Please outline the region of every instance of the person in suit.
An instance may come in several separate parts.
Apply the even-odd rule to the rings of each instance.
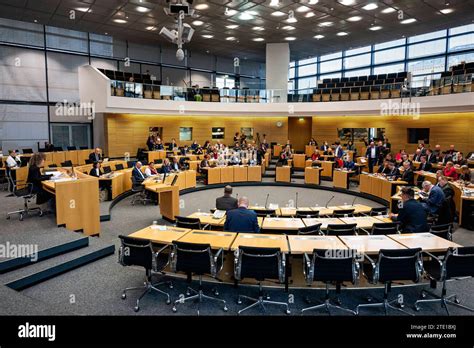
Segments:
[[[420,164],[418,170],[422,171],[431,172],[432,168],[432,164],[431,163],[427,161],[427,156],[421,156],[420,160]]]
[[[101,149],[98,147],[96,147],[92,153],[90,153],[89,157],[89,161],[92,163],[98,162],[102,161]]]
[[[312,137],[308,144],[310,146],[318,146],[317,141],[313,138]]]
[[[388,174],[390,170],[389,171],[388,163],[389,165],[389,161],[386,161],[382,164],[384,165],[379,166],[377,173],[379,174],[386,175]]]
[[[254,211],[248,210],[249,202],[248,198],[244,196],[238,199],[238,208],[227,211],[226,216],[224,227],[224,231],[237,232],[242,232],[259,233],[260,229],[258,223],[257,215]]]
[[[339,141],[336,141],[335,143],[336,147],[334,153],[337,159],[338,158],[342,158],[343,154],[343,151],[342,146],[341,146]]]
[[[196,151],[199,147],[199,145],[196,140],[194,140],[191,146],[191,150]]]
[[[403,165],[404,170],[400,178],[400,180],[407,182],[408,187],[409,186],[413,186],[414,184],[414,173],[412,169],[411,164],[408,162],[404,162]]]
[[[464,166],[461,166],[461,173],[458,178],[458,180],[465,181],[463,182],[470,183],[471,181],[471,172],[470,168],[466,165],[462,165]]]
[[[159,150],[164,150],[164,147],[162,142],[160,138],[158,138],[158,139],[154,145],[154,150],[161,151]]]
[[[324,141],[322,146],[320,148],[321,152],[322,150],[324,154],[325,153],[329,150],[329,146],[327,141]]]
[[[186,156],[187,155],[189,150],[187,145],[185,145],[181,148],[180,153],[182,156]]]
[[[438,161],[435,155],[431,149],[426,149],[426,161],[431,164],[437,163]]]
[[[142,164],[139,160],[135,165],[132,171],[132,175],[134,179],[137,183],[140,183],[144,181],[146,177],[144,173],[141,170]]]
[[[171,143],[169,143],[168,147],[168,151],[172,151],[179,146],[177,144],[175,138],[172,138]]]
[[[430,181],[424,181],[422,184],[422,190],[429,195],[425,199],[424,197],[424,202],[421,203],[424,209],[429,213],[433,214],[437,214],[445,199],[444,191],[438,186],[433,185]]]
[[[226,185],[224,189],[224,194],[222,197],[218,197],[216,200],[216,209],[221,210],[227,211],[238,208],[238,201],[236,198],[232,197],[232,193],[233,189],[230,185]]]
[[[92,167],[89,173],[90,176],[99,177],[103,174],[102,170],[101,169],[101,163],[99,162],[94,162]]]
[[[52,175],[44,175],[40,172],[42,167],[43,169],[46,156],[44,153],[35,153],[30,159],[29,164],[27,182],[32,184],[32,193],[36,194],[36,204],[40,205],[49,202],[50,205],[54,205],[54,196],[50,193],[43,189],[42,181],[49,180]]]
[[[373,168],[375,164],[376,166],[380,153],[380,152],[379,148],[374,145],[376,144],[372,141],[371,140],[370,144],[367,149],[366,153],[366,157],[368,162],[369,172],[373,174]]]
[[[439,220],[452,222],[454,218],[456,210],[455,206],[454,197],[454,191],[448,183],[448,179],[446,177],[442,176],[438,178],[438,185],[442,190],[444,194],[446,203],[448,208],[446,212],[442,212],[446,214],[446,216],[439,217]]]
[[[177,157],[173,157],[173,160],[170,166],[171,166],[171,170],[174,171],[178,171],[182,169],[182,165],[179,162]]]
[[[171,168],[170,162],[168,158],[165,158],[163,161],[162,167],[161,167],[159,172],[163,174],[168,174],[170,173],[172,169]]]
[[[54,152],[55,150],[55,148],[53,144],[48,142],[45,142],[44,148],[44,152]]]
[[[401,223],[402,231],[408,233],[425,232],[429,231],[429,227],[427,221],[427,213],[423,206],[418,201],[414,199],[414,189],[407,187],[403,187],[401,190],[402,207],[400,209],[398,214],[390,214],[390,217],[393,221]]]
[[[398,169],[393,162],[387,161],[388,165],[388,172],[386,175],[387,178],[391,178],[394,180],[396,180],[400,175],[400,173]]]
[[[146,144],[148,148],[149,151],[152,151],[154,147],[154,138],[152,134],[151,133],[147,139]]]
[[[390,143],[388,138],[385,138],[384,140],[383,147],[387,149],[389,153],[391,150],[391,143]]]
[[[9,156],[7,157],[6,164],[8,168],[12,169],[17,168],[21,166],[21,162],[20,157],[16,154],[15,150],[9,150]]]
[[[413,157],[413,161],[418,162],[422,161],[421,160],[422,152],[421,154],[421,149],[417,149],[415,152],[415,153]]]

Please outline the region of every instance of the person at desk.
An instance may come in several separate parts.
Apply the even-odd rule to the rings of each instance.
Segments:
[[[147,139],[146,144],[148,148],[149,151],[152,151],[154,147],[154,136],[151,134],[150,134]]]
[[[313,138],[312,137],[308,144],[310,146],[318,146],[318,145],[317,141]]]
[[[338,159],[342,158],[342,157],[344,153],[339,141],[336,141],[335,144],[336,148],[335,146],[334,154]]]
[[[379,166],[377,173],[379,174],[386,175],[390,172],[389,167],[389,161],[386,161],[382,164],[384,165]]]
[[[202,169],[210,167],[209,156],[207,153],[205,156],[204,154],[204,158],[200,163],[199,168],[202,173]]]
[[[345,156],[342,167],[348,170],[348,171],[353,170],[355,170],[356,172],[357,168],[355,162],[352,160],[351,160],[349,156]]]
[[[168,147],[168,151],[172,151],[179,146],[177,144],[175,138],[172,138],[171,143],[169,143]]]
[[[407,187],[403,187],[401,191],[402,209],[401,207],[398,214],[390,214],[391,219],[396,222],[400,222],[402,227],[402,231],[409,233],[425,232],[429,231],[429,227],[427,221],[427,213],[420,203],[414,199],[414,189]]]
[[[457,180],[458,179],[458,175],[455,167],[454,166],[453,162],[450,161],[446,163],[446,167],[443,170],[443,174],[444,176],[452,178],[453,180]]]
[[[388,165],[388,173],[386,173],[386,177],[395,180],[399,177],[400,177],[400,173],[398,169],[393,162],[387,161]]]
[[[422,153],[421,149],[417,149],[415,152],[415,153],[413,157],[413,161],[418,162],[422,161],[421,160]]]
[[[180,150],[180,155],[185,156],[188,154],[189,150],[188,146],[186,145],[184,145]]]
[[[367,149],[366,153],[366,157],[368,162],[369,172],[373,174],[373,169],[374,165],[376,165],[379,158],[380,152],[379,148],[375,146],[375,142],[371,141],[369,146]]]
[[[321,156],[318,149],[317,150],[316,148],[311,156],[311,160],[314,161],[319,160]]]
[[[438,179],[438,185],[442,190],[444,194],[448,209],[445,211],[439,213],[443,216],[438,217],[438,221],[449,222],[453,222],[456,210],[454,199],[454,191],[448,183],[448,179],[443,176]]]
[[[323,145],[320,148],[321,152],[322,150],[324,154],[328,154],[326,153],[328,152],[330,147],[329,146],[327,141],[324,141]]]
[[[173,161],[170,166],[172,171],[180,171],[182,169],[182,165],[179,162],[177,157],[173,157]]]
[[[51,175],[45,175],[41,174],[41,170],[44,166],[45,159],[46,157],[44,153],[35,153],[30,159],[29,164],[27,182],[32,184],[32,193],[36,194],[36,204],[40,205],[50,201],[50,204],[54,204],[53,196],[49,193],[43,189],[42,181],[50,180]],[[52,206],[49,207],[53,210]]]
[[[154,150],[159,151],[164,150],[164,147],[162,142],[160,138],[159,137],[154,146]]]
[[[413,186],[414,184],[414,172],[413,172],[411,164],[408,162],[404,162],[403,165],[403,172],[400,178],[400,180],[407,182],[408,187],[409,186]]]
[[[154,176],[158,174],[158,172],[155,167],[154,164],[154,162],[149,162],[149,163],[146,169],[145,170],[145,176],[147,177]]]
[[[101,149],[98,147],[96,147],[93,152],[89,154],[89,161],[92,163],[98,162],[102,161]]]
[[[7,157],[6,164],[9,169],[13,169],[17,168],[21,166],[21,162],[20,157],[16,154],[15,150],[8,150],[9,156]]]
[[[233,209],[237,209],[238,207],[238,200],[232,196],[233,189],[230,185],[226,185],[224,189],[224,194],[222,197],[218,197],[216,200],[216,209],[226,211],[226,212]]]
[[[395,156],[395,160],[397,163],[401,163],[402,162],[402,158],[403,154],[405,154],[406,153],[404,149],[400,149],[400,150]]]
[[[433,185],[430,181],[423,181],[422,186],[423,192],[425,193],[425,197],[423,198],[424,202],[422,204],[423,208],[429,213],[434,214],[438,213],[445,199],[444,191],[438,186]],[[428,195],[426,198],[426,193]]]
[[[436,146],[435,144],[435,150],[434,148],[433,155],[435,156],[436,160],[435,164],[442,161],[442,154],[441,147],[438,143]]]
[[[135,165],[132,171],[132,176],[137,183],[140,183],[144,181],[146,177],[144,173],[141,170],[142,164],[139,160]]]
[[[433,164],[438,162],[438,161],[435,155],[432,150],[428,148],[427,150],[426,148],[426,159],[427,163]]]
[[[101,163],[99,162],[94,162],[91,169],[89,173],[90,176],[96,177],[100,177],[103,173],[101,169]]]
[[[45,142],[44,145],[44,152],[54,152],[55,150],[55,148],[53,144],[48,142]]]
[[[422,171],[431,172],[432,168],[432,164],[431,163],[427,161],[427,156],[425,155],[426,156],[421,156],[420,160],[420,164],[418,170]]]
[[[162,167],[161,167],[159,172],[162,174],[168,174],[170,173],[172,169],[171,168],[170,162],[168,158],[165,158],[163,161]]]
[[[248,198],[244,196],[238,199],[238,208],[227,211],[226,216],[224,227],[224,231],[237,232],[242,232],[259,233],[260,229],[258,224],[258,220],[257,215],[254,211],[248,210],[249,202]]]
[[[351,140],[349,141],[348,142],[346,147],[348,151],[354,151],[356,154],[356,150],[357,151],[355,146]]]
[[[470,169],[467,165],[463,165],[462,167],[461,165],[461,173],[458,177],[458,180],[468,183],[472,182],[471,181],[471,173]]]

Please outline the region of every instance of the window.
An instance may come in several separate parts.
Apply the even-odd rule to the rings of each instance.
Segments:
[[[429,140],[430,130],[429,128],[407,128],[407,143],[412,144],[417,144],[422,141],[426,144],[430,144]]]
[[[344,68],[346,69],[350,69],[360,67],[370,66],[371,60],[371,53],[366,53],[368,54],[364,54],[351,57],[344,58]]]
[[[440,54],[445,52],[446,44],[446,39],[441,39],[439,40],[431,41],[418,44],[410,45],[408,49],[408,58],[414,58],[432,55]]]
[[[223,88],[225,87],[230,88],[234,88],[235,86],[235,79],[223,76],[219,76],[221,77],[216,77],[216,86],[219,88]]]
[[[467,54],[451,55],[448,58],[448,69],[452,66],[457,65],[463,62],[467,63],[472,62],[474,61],[474,53],[465,53]]]
[[[452,35],[453,35],[474,31],[474,24],[468,24],[470,25],[466,25],[453,28],[449,30],[449,34]]]
[[[435,58],[423,60],[413,61],[408,63],[408,71],[413,73],[413,75],[428,74],[445,71],[445,61],[444,57],[440,58]]]
[[[88,46],[87,33],[61,28],[46,26],[46,46],[52,48],[70,51],[88,53]]]
[[[254,128],[248,127],[241,127],[241,134],[246,136],[246,139],[249,140],[253,140],[254,136]]]
[[[398,47],[400,48],[395,48],[377,52],[375,52],[374,57],[374,63],[377,64],[391,62],[405,59],[405,47]]]
[[[289,79],[291,79],[295,77],[295,68],[290,68],[289,71]]]
[[[179,132],[179,140],[182,141],[191,141],[192,139],[192,127],[180,127]]]
[[[298,90],[308,89],[310,88],[314,88],[317,86],[317,82],[316,77],[312,77],[308,78],[298,79]]]
[[[331,54],[321,56],[320,59],[320,61],[324,61],[342,57],[342,52],[339,52]]]
[[[300,66],[309,64],[314,63],[318,62],[317,61],[317,57],[315,57],[311,58],[302,60],[299,61],[298,64]]]
[[[405,44],[406,40],[405,38],[402,39],[376,44],[373,49],[378,50],[393,47],[400,46]]]
[[[374,74],[380,74],[391,73],[402,72],[405,70],[404,65],[404,63],[399,63],[401,64],[396,64],[383,66],[377,67],[374,68]]]
[[[83,146],[91,147],[90,138],[90,124],[75,124],[55,123],[51,123],[51,131],[52,143],[56,146],[61,147],[65,149],[69,146],[76,146],[76,148]]]
[[[212,139],[224,139],[225,133],[225,128],[223,127],[214,127],[213,126],[211,136],[212,134]]]
[[[416,76],[411,79],[411,82],[410,87],[416,88],[423,87],[429,87],[431,83],[431,80],[440,78],[441,74],[434,74],[432,75]]]
[[[298,69],[298,75],[299,77],[311,75],[316,75],[316,64],[310,64],[312,65],[299,66]]]
[[[320,71],[321,73],[325,73],[334,71],[338,71],[342,69],[342,59],[336,59],[338,60],[327,61],[329,62],[324,62],[320,63]]]
[[[331,78],[341,78],[341,74],[339,71],[338,73],[334,73],[330,74],[320,75],[320,80]]]
[[[349,56],[364,53],[366,53],[371,51],[371,46],[367,46],[363,47],[350,50],[345,51],[345,56]]]
[[[347,71],[344,73],[344,77],[351,77],[362,76],[366,76],[370,75],[370,68],[365,68],[367,69],[362,69]]]
[[[471,49],[473,49],[474,47],[474,34],[468,34],[464,35],[453,37],[449,39],[449,44],[448,48],[449,52]]]
[[[433,32],[425,34],[415,36],[411,37],[408,39],[408,43],[414,43],[429,40],[437,38],[445,37],[446,35],[446,30],[441,30],[439,31]]]

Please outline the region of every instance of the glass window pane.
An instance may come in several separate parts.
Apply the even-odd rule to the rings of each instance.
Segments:
[[[411,83],[410,86],[415,88],[422,87],[429,87],[432,79],[438,79],[440,78],[440,74],[433,74],[435,75],[416,76],[411,79]]]
[[[51,129],[52,143],[56,146],[66,148],[69,144],[69,126],[67,125],[59,125],[53,124],[51,125]],[[60,162],[55,164],[60,165]]]
[[[345,56],[349,56],[363,53],[370,52],[371,48],[371,46],[364,46],[366,47],[362,47],[350,50],[345,51]]]
[[[392,41],[376,44],[374,47],[375,50],[378,50],[386,48],[398,46],[403,45],[405,44],[406,40],[405,38],[401,39],[400,39]]]
[[[308,78],[298,79],[298,90],[306,89],[310,88],[314,88],[317,86],[317,82],[316,77],[312,77]]]
[[[400,47],[398,48],[390,49],[382,51],[376,52],[374,54],[374,63],[377,64],[395,61],[401,60],[405,59],[405,47]]]
[[[295,65],[295,61],[293,61],[289,63],[290,68],[291,67],[294,67]]]
[[[402,63],[398,64],[396,64],[384,66],[376,67],[374,69],[374,74],[379,74],[392,73],[403,72],[404,70],[404,64]]]
[[[342,59],[336,59],[338,60],[327,61],[329,62],[324,62],[320,63],[320,72],[323,73],[341,70],[342,68]]]
[[[440,58],[436,58],[423,60],[413,61],[408,63],[408,71],[413,73],[413,75],[428,74],[436,72],[440,72],[445,71],[445,61],[444,56]]]
[[[446,48],[446,39],[441,39],[439,40],[431,41],[418,44],[410,45],[408,49],[408,57],[411,58],[421,57],[426,56],[444,53]]]
[[[344,69],[348,69],[365,66],[370,66],[371,58],[371,53],[366,53],[368,54],[364,54],[351,57],[344,58]]]
[[[330,74],[320,75],[319,81],[320,80],[322,81],[323,79],[332,78],[341,78],[341,74],[339,71],[338,73],[334,73]]]
[[[331,54],[321,56],[320,59],[322,61],[338,58],[342,57],[342,52],[343,51]]]
[[[312,64],[312,65],[299,66],[298,69],[298,76],[302,76],[315,75],[316,73],[316,64]]]
[[[448,67],[447,71],[451,66],[457,65],[463,62],[467,63],[472,62],[474,61],[474,53],[468,53],[464,54],[461,54],[448,56]]]
[[[43,27],[39,24],[17,21],[4,18],[0,18],[0,42],[7,42],[19,44],[24,44],[34,46],[44,47],[44,38]]]
[[[105,56],[109,57],[113,57],[113,37],[109,36],[90,33],[90,47],[91,55]]]
[[[72,125],[71,127],[72,135],[71,133],[72,141],[72,145],[70,146],[76,146],[77,149],[81,146],[88,146],[90,149],[90,126],[85,124],[83,125]]]
[[[453,37],[449,39],[449,45],[448,49],[450,52],[455,51],[465,50],[474,48],[474,32],[473,34],[469,34]]]
[[[87,33],[61,28],[46,26],[46,46],[50,48],[54,48],[63,50],[86,53],[88,52],[88,46]]]
[[[438,31],[425,34],[414,36],[409,38],[408,41],[410,43],[414,43],[422,41],[424,41],[437,38],[445,37],[447,32],[446,30],[442,30]]]
[[[366,76],[370,75],[370,68],[365,68],[367,69],[362,69],[347,71],[344,73],[344,77],[349,77],[362,76]]]
[[[449,30],[449,34],[452,35],[459,34],[467,32],[474,31],[474,24],[470,24],[466,25],[453,28]]]
[[[180,127],[179,136],[179,140],[182,141],[191,141],[192,139],[192,127]]]
[[[315,57],[311,58],[302,60],[301,59],[298,63],[299,66],[309,64],[318,62],[317,61],[317,57]]]
[[[289,77],[290,79],[295,77],[295,68],[291,68],[290,70],[289,68]]]

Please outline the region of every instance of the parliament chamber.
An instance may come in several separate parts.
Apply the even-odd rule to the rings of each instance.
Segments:
[[[263,317],[268,316],[325,318],[330,314],[362,321],[334,321],[338,324],[372,325],[372,317],[473,318],[474,308],[474,43],[473,5],[470,1],[336,0],[247,1],[155,0],[83,0],[0,1],[0,205],[4,219],[0,225],[0,317],[107,317],[141,318],[131,325],[152,325],[151,316],[167,327],[185,324],[166,317]],[[97,334],[101,324],[88,326]],[[381,343],[384,330],[375,333]]]

